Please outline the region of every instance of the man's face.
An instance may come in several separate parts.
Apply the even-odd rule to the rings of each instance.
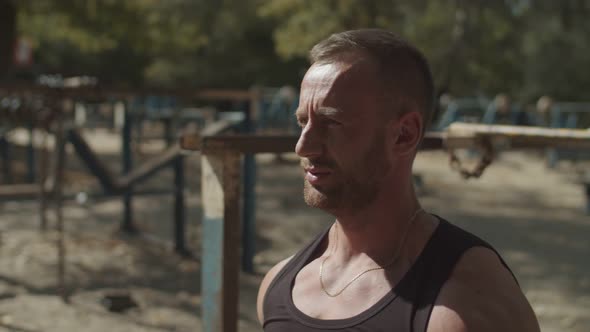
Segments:
[[[382,89],[375,79],[376,73],[374,67],[367,63],[354,64],[338,62],[329,64],[314,64],[307,72],[302,82],[299,107],[296,113],[297,119],[303,129],[295,150],[301,158],[301,164],[305,173],[304,196],[306,204],[332,212],[354,211],[365,206],[374,200],[385,178],[390,175],[392,168],[387,141],[388,134],[386,118],[382,115],[383,101],[380,97]]]

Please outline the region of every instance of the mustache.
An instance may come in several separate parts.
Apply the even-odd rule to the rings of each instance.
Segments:
[[[312,159],[302,158],[300,161],[300,166],[303,168],[309,168],[313,166],[323,168],[336,168],[336,164],[332,161],[327,159]]]

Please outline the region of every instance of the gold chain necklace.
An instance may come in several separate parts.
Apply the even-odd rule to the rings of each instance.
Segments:
[[[382,266],[371,268],[361,272],[354,277],[341,289],[335,293],[331,293],[325,286],[323,279],[323,268],[326,261],[331,255],[326,256],[322,261],[319,271],[319,279],[321,287],[325,294],[331,297],[337,297],[353,283],[362,276],[367,273],[373,271],[386,269],[395,263],[399,257],[400,252],[404,245],[410,228],[414,220],[415,220],[419,213],[425,211],[420,207],[412,216],[409,221],[405,231],[400,245],[396,251],[395,255],[392,260],[388,263]],[[335,235],[336,237],[335,242],[337,246],[338,234],[336,229]],[[332,253],[336,250],[336,247],[333,248]]]

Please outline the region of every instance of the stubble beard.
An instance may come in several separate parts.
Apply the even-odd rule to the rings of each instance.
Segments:
[[[341,180],[330,186],[320,186],[314,187],[306,180],[304,180],[304,200],[309,206],[321,209],[331,213],[344,212],[348,213],[357,211],[367,206],[374,201],[383,187],[383,178],[390,171],[391,167],[388,161],[384,155],[385,151],[384,145],[385,133],[378,133],[373,141],[369,150],[356,160],[353,166],[346,169],[336,169],[333,176],[338,176]]]

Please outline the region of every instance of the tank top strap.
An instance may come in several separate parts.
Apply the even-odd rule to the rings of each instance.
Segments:
[[[412,271],[412,278],[408,278],[414,285],[407,285],[414,290],[415,297],[413,300],[414,306],[412,324],[412,331],[426,331],[428,322],[439,293],[443,285],[449,278],[454,268],[465,252],[474,247],[484,247],[489,249],[496,253],[503,265],[508,269],[515,279],[514,275],[500,255],[489,243],[470,233],[452,224],[440,217],[436,216],[440,222],[438,228],[425,248],[421,257],[416,263]]]
[[[263,310],[265,319],[272,316],[273,307],[266,304],[269,303],[279,303],[284,301],[284,297],[290,294],[289,282],[285,283],[276,292],[275,289],[280,281],[293,279],[295,273],[296,275],[310,259],[329,232],[333,224],[332,222],[325,230],[321,232],[306,246],[299,250],[277,274],[268,286],[263,303]],[[288,292],[287,295],[283,293]]]

